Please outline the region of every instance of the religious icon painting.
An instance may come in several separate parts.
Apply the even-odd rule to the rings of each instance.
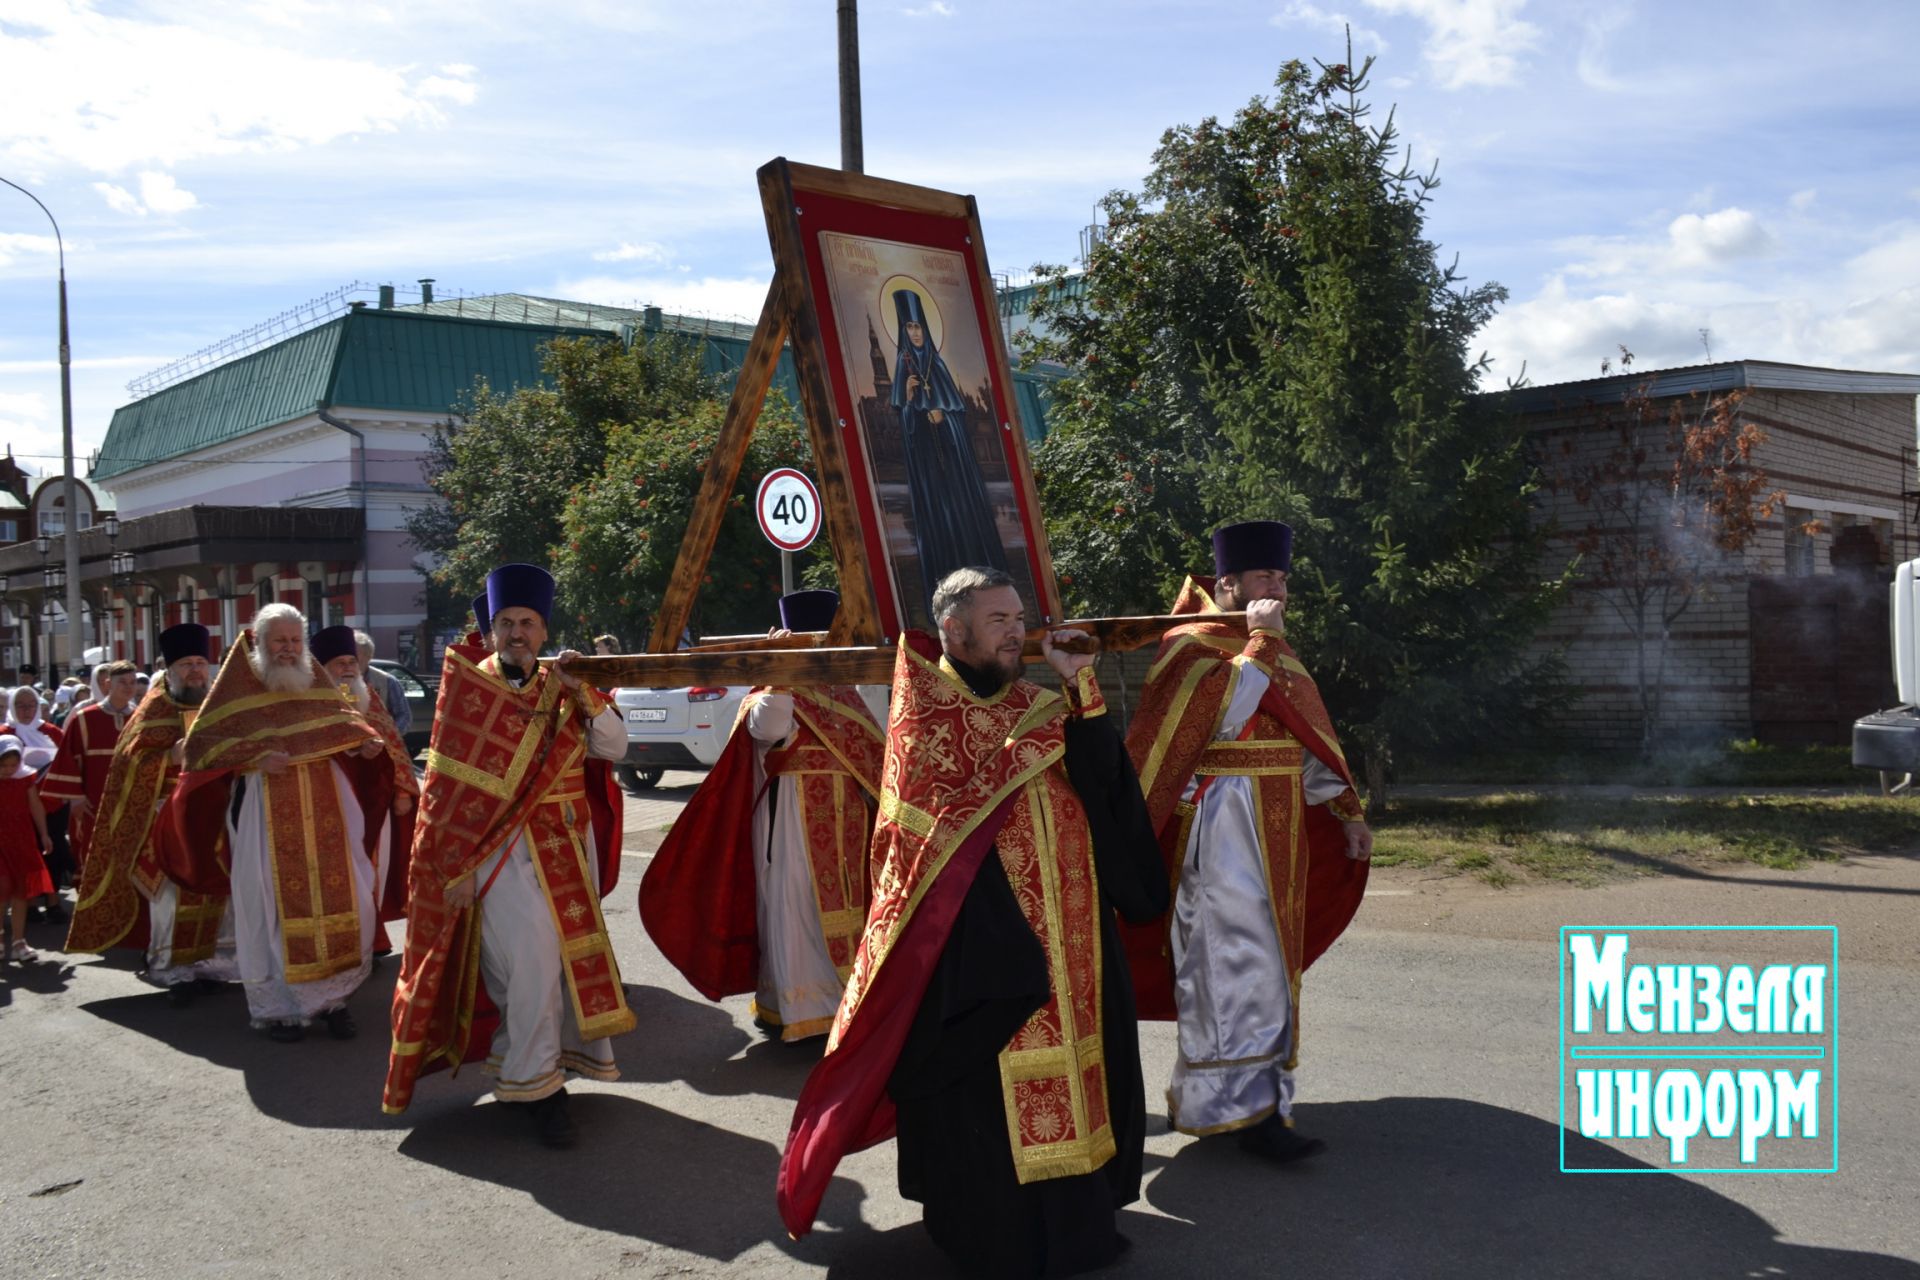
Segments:
[[[854,497],[881,626],[888,640],[908,626],[932,630],[929,602],[934,583],[956,567],[983,566],[1008,570],[1039,622],[1061,615],[976,214],[971,198],[778,161],[761,171],[777,258],[802,318],[790,331],[800,363],[810,362],[798,347],[812,340],[833,399],[832,423]],[[802,280],[787,275],[789,257],[804,265]]]

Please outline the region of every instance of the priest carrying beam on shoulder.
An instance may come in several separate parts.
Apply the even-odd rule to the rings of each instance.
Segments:
[[[1291,1117],[1299,1042],[1301,974],[1344,930],[1361,901],[1373,841],[1331,721],[1311,678],[1284,638],[1284,614],[1292,555],[1292,529],[1281,522],[1260,521],[1224,526],[1212,536],[1216,579],[1190,578],[1171,612],[1196,619],[1165,634],[1126,740],[1160,839],[1168,880],[1177,887],[1170,919],[1152,930],[1128,930],[1142,1017],[1177,1021],[1177,1055],[1167,1096],[1172,1127],[1195,1136],[1235,1133],[1243,1150],[1282,1164],[1318,1153],[1324,1142],[1295,1133]],[[1245,624],[1208,615],[1245,610]]]
[[[823,1036],[830,1030],[865,922],[869,896],[869,852],[884,743],[881,728],[856,686],[831,686],[755,689],[744,698],[728,744],[651,861],[639,893],[642,922],[663,954],[709,1000],[752,991],[754,1020],[787,1043]],[[829,630],[840,599],[836,591],[814,590],[785,595],[778,603],[781,625],[772,636]]]
[[[1126,1247],[1115,1212],[1138,1197],[1143,1155],[1144,1099],[1133,1000],[1113,914],[1142,923],[1165,911],[1168,889],[1135,775],[1105,711],[1089,655],[1054,647],[1076,632],[1047,632],[1041,647],[1062,688],[1054,693],[1023,679],[1024,608],[1011,577],[1000,569],[966,568],[943,577],[932,594],[939,639],[909,630],[899,642],[872,859],[876,867],[873,904],[827,1049],[799,1098],[779,1174],[778,1205],[790,1234],[805,1235],[840,1157],[897,1133],[900,1192],[924,1205],[924,1224],[935,1243],[971,1268],[998,1276],[1067,1274],[1107,1264]]]
[[[618,1078],[610,1037],[635,1027],[599,905],[618,868],[618,822],[592,814],[608,793],[588,782],[587,759],[620,760],[628,741],[620,715],[597,690],[566,672],[575,650],[541,662],[556,588],[552,576],[534,565],[510,564],[493,570],[486,583],[492,652],[450,646],[443,667],[410,866],[408,939],[392,1010],[393,1039],[383,1104],[390,1115],[406,1110],[421,1072],[484,1058],[498,1101],[525,1109],[541,1142],[563,1148],[577,1140],[564,1085],[570,1075],[608,1082]]]

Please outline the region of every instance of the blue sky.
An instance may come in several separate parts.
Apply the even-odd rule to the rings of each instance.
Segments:
[[[1376,111],[1392,106],[1417,165],[1441,165],[1428,231],[1469,279],[1503,282],[1512,299],[1481,337],[1500,379],[1525,371],[1535,383],[1587,376],[1623,342],[1647,369],[1699,361],[1708,328],[1714,356],[1920,372],[1920,97],[1911,68],[1920,4],[1730,0],[1553,4],[1524,0],[1279,0],[1269,3],[866,0],[861,13],[867,171],[978,195],[995,271],[1069,260],[1101,194],[1139,183],[1161,130],[1244,105],[1289,57],[1340,58],[1343,26],[1373,55]],[[752,171],[771,156],[838,163],[834,1],[410,0],[346,4],[315,0],[0,0],[0,174],[33,188],[63,222],[72,306],[77,450],[97,444],[129,379],[352,280],[410,283],[433,275],[441,292],[519,291],[751,319],[771,271]],[[0,436],[28,466],[58,467],[52,236],[30,201],[0,187]]]

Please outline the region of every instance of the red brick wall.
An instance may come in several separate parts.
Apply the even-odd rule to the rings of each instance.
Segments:
[[[1842,573],[1811,576],[1753,578],[1749,584],[1752,646],[1751,701],[1755,736],[1765,743],[1843,745],[1851,741],[1851,725],[1856,718],[1894,704],[1887,581],[1880,575]]]

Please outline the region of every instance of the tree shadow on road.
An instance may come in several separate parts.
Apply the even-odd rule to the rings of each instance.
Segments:
[[[570,1107],[581,1137],[573,1151],[551,1151],[536,1145],[528,1118],[497,1102],[424,1117],[398,1148],[401,1154],[459,1175],[522,1191],[554,1215],[583,1226],[646,1240],[664,1247],[727,1262],[768,1241],[793,1254],[801,1247],[788,1240],[775,1209],[774,1187],[781,1153],[773,1144],[683,1116],[615,1092],[574,1092]],[[836,1177],[823,1208],[830,1224],[857,1225],[863,1193],[857,1185]]]
[[[741,1028],[727,1008],[663,988],[629,983],[625,990],[646,1041],[645,1051],[622,1056],[623,1078],[643,1082],[681,1081],[701,1093],[713,1096],[759,1095],[797,1100],[806,1078],[824,1049],[824,1037],[790,1044]]]
[[[405,1119],[387,1117],[379,1109],[389,1047],[389,1011],[399,964],[392,958],[382,961],[348,1003],[360,1030],[355,1040],[335,1041],[317,1023],[302,1042],[279,1045],[250,1027],[245,995],[238,983],[198,996],[188,1008],[173,1008],[162,990],[83,1003],[82,1010],[214,1065],[241,1072],[251,1101],[261,1113],[294,1125],[317,1128],[376,1129],[405,1127]],[[477,1095],[487,1086],[483,1076],[469,1067],[455,1084]]]
[[[1327,1139],[1329,1152],[1301,1165],[1273,1169],[1248,1160],[1229,1137],[1188,1142],[1170,1159],[1150,1158],[1145,1200],[1168,1218],[1129,1214],[1135,1274],[1243,1274],[1283,1263],[1290,1274],[1365,1277],[1581,1276],[1659,1280],[1713,1276],[1818,1277],[1822,1280],[1920,1280],[1920,1265],[1877,1254],[1787,1244],[1759,1214],[1698,1181],[1662,1176],[1569,1176],[1558,1171],[1558,1128],[1550,1122],[1495,1106],[1449,1098],[1390,1098],[1377,1101],[1304,1106],[1297,1113],[1302,1132]],[[1568,1135],[1568,1163],[1601,1164],[1599,1144]]]

